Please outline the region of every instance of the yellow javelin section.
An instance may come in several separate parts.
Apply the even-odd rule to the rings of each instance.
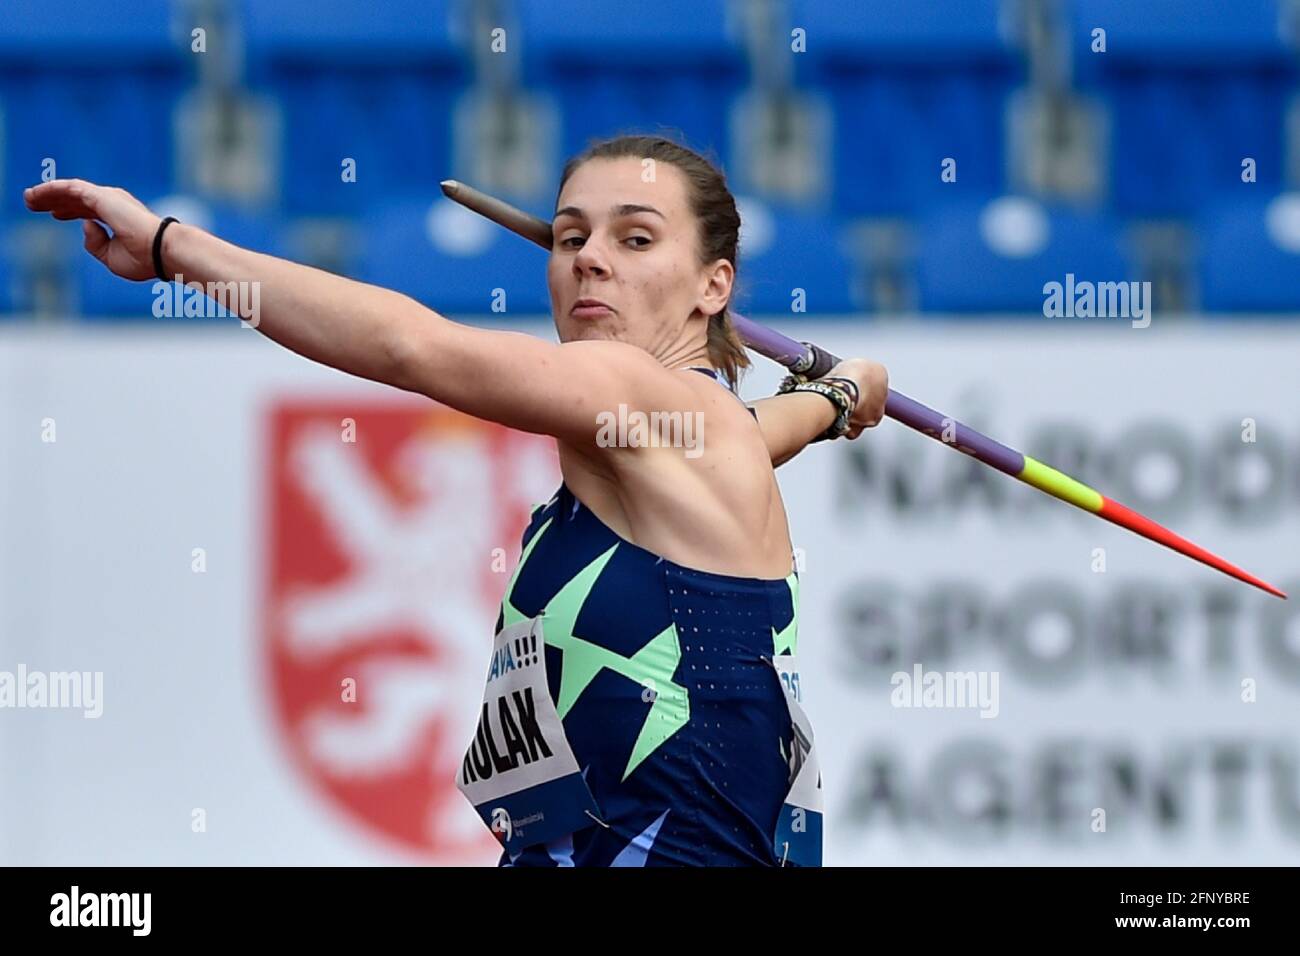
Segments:
[[[1100,512],[1103,506],[1103,496],[1088,486],[1043,463],[1025,454],[1023,468],[1017,478],[1051,495],[1094,513]]]

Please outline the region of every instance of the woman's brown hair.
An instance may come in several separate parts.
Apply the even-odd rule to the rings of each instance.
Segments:
[[[589,160],[632,157],[670,164],[679,169],[686,179],[688,204],[699,225],[697,230],[699,261],[702,266],[724,258],[736,269],[740,226],[740,216],[724,175],[717,166],[696,152],[667,138],[647,135],[626,135],[596,142],[566,163],[561,176],[557,200],[567,181],[578,168]],[[727,305],[708,319],[707,347],[710,363],[720,371],[733,392],[737,388],[741,369],[751,365],[747,352],[731,321]]]

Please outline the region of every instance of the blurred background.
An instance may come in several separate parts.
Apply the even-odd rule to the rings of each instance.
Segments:
[[[456,320],[552,335],[543,252],[440,197],[439,180],[457,178],[550,218],[563,161],[597,137],[663,132],[720,162],[742,208],[738,310],[838,352],[884,361],[895,387],[1061,469],[1294,594],[1300,585],[1300,6],[1286,0],[475,0],[2,0],[0,19],[0,859],[2,864],[495,863],[495,842],[451,783],[473,729],[494,619],[527,514],[559,484],[553,447],[302,360],[224,316],[159,316],[160,289],[115,278],[81,249],[81,229],[24,211],[23,187],[70,176],[124,187],[152,207],[239,244],[405,292]],[[1285,604],[1066,506],[887,421],[857,442],[814,447],[778,472],[803,566],[800,656],[827,792],[829,864],[1276,864],[1300,861],[1300,620]],[[891,677],[925,670],[997,675],[997,711],[897,706]],[[1097,316],[1052,311],[1049,284],[1133,283],[1132,310]],[[780,371],[756,356],[742,395],[770,394]],[[81,706],[40,704],[31,682],[79,688]]]

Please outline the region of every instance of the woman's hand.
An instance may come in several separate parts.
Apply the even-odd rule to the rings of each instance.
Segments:
[[[152,242],[161,219],[129,193],[120,188],[103,186],[77,179],[56,179],[24,190],[26,206],[34,212],[49,212],[57,220],[83,219],[84,248],[115,274],[123,278],[137,281],[155,278],[152,260]],[[112,236],[101,223],[107,224]]]
[[[856,439],[864,429],[874,427],[883,419],[886,400],[888,395],[888,372],[882,364],[863,358],[845,359],[832,368],[828,375],[848,378],[857,383],[859,391],[859,401],[850,420],[849,430],[844,434],[850,439]]]

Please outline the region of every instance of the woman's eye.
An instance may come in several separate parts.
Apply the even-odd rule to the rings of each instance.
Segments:
[[[637,243],[634,248],[644,248],[652,242],[651,237],[639,236],[632,236],[623,241]],[[571,236],[561,240],[559,244],[562,248],[573,249],[579,248],[575,245],[570,245],[570,243],[585,241],[583,236]]]

